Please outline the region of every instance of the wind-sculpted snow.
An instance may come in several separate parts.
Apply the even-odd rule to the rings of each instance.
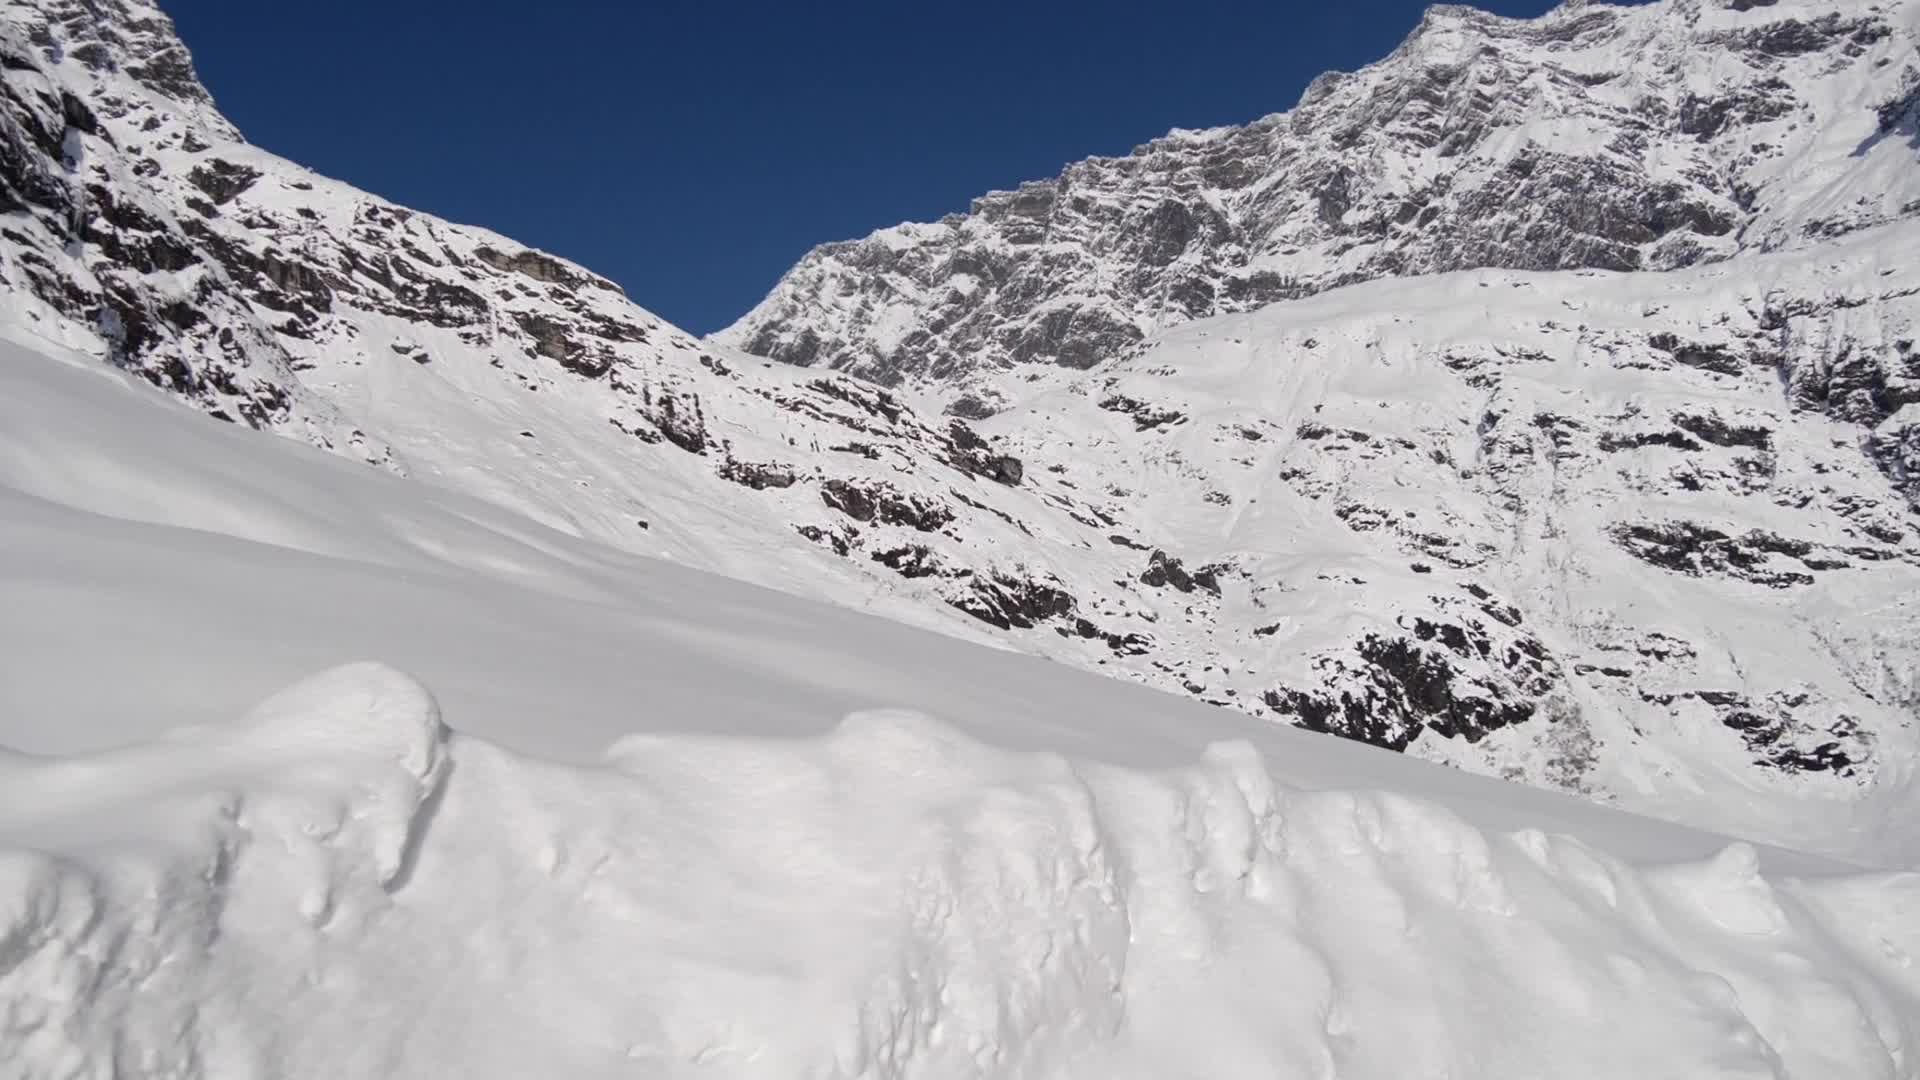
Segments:
[[[1571,111],[1624,124],[1622,103],[1777,77],[1793,92],[1692,106],[1691,120],[1633,121],[1652,155],[1718,161],[1764,136],[1836,186],[1817,200],[1782,172],[1699,264],[1664,272],[1482,270],[1337,285],[1241,314],[1157,321],[1090,369],[1037,363],[971,371],[960,384],[882,386],[837,372],[772,363],[695,339],[649,315],[592,272],[490,233],[398,207],[249,146],[213,108],[164,17],[147,4],[0,3],[7,80],[0,110],[2,333],[37,353],[70,347],[236,427],[270,430],[413,479],[423,500],[464,491],[521,515],[491,530],[519,535],[535,526],[1117,676],[1229,709],[1720,829],[1885,862],[1906,862],[1920,662],[1920,351],[1916,224],[1886,209],[1914,176],[1904,110],[1865,108],[1901,74],[1912,6],[1834,14],[1818,4],[1569,9],[1533,24],[1441,9],[1395,58],[1317,89],[1303,113],[1333,117],[1363,98],[1374,115],[1441,70],[1459,109],[1407,97],[1399,126],[1364,124],[1358,137],[1378,160],[1506,161],[1508,121]],[[155,438],[129,395],[96,400],[22,356],[0,408],[0,468],[23,491],[67,505],[403,568],[426,556],[470,572],[547,579],[523,553],[437,533],[400,537],[358,503],[230,466],[182,475],[169,456],[108,438],[104,415]],[[1266,150],[1308,153],[1327,125],[1279,140],[1283,117],[1244,130],[1175,136],[1151,155],[1074,167],[1089,176],[1195,153],[1277,206],[1307,190],[1292,172],[1262,179]],[[1633,178],[1582,193],[1611,222],[1626,201],[1697,233]],[[1406,125],[1486,121],[1481,149],[1445,156]],[[1574,76],[1614,70],[1623,42],[1682,42],[1602,84]],[[1460,263],[1386,264],[1393,242],[1353,249],[1372,277]],[[183,452],[254,456],[257,444],[177,435]],[[1214,273],[1228,249],[1195,249],[1167,265]],[[1668,194],[1716,207],[1720,172]],[[575,641],[579,676],[623,662]],[[1437,217],[1428,242],[1500,216]],[[1882,136],[1829,155],[1867,117]],[[1559,266],[1562,236],[1517,265]],[[945,413],[962,389],[998,410]],[[1593,225],[1558,203],[1540,221]],[[611,589],[604,577],[567,586],[579,598]],[[1021,279],[1050,296],[1067,286],[1044,275]],[[1066,339],[1087,344],[1099,335],[1070,319]],[[1847,224],[1804,230],[1805,214]],[[829,682],[837,659],[808,660]],[[1791,96],[1791,119],[1763,118]]]
[[[330,671],[271,700],[245,720],[88,758],[7,761],[0,799],[0,1031],[10,1076],[138,1074],[178,1077],[496,1076],[987,1077],[1543,1076],[1912,1077],[1920,1024],[1914,874],[1781,875],[1741,843],[1701,861],[1636,865],[1567,835],[1481,830],[1433,801],[1387,791],[1303,791],[1281,782],[1244,741],[1147,770],[993,748],[913,711],[860,712],[807,740],[640,735],[615,741],[599,766],[549,765],[445,729],[427,689],[392,668],[365,663]]]

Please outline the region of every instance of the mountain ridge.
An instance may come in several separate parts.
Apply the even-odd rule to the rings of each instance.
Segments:
[[[1750,249],[1773,249],[1920,212],[1920,192],[1907,169],[1849,170],[1846,156],[1858,147],[1833,129],[1871,140],[1910,122],[1920,69],[1910,52],[1912,13],[1817,3],[1712,5],[1672,0],[1650,6],[1565,5],[1537,19],[1507,19],[1463,7],[1435,7],[1395,53],[1358,71],[1317,77],[1293,109],[1236,126],[1170,133],[1122,156],[1084,158],[1055,176],[977,198],[966,213],[821,246],[795,265],[760,305],[709,339],[791,363],[842,368],[892,384],[908,377],[956,386],[948,401],[965,415],[994,407],[992,379],[973,376],[1033,361],[1084,367],[1126,352],[1154,329],[1376,277],[1469,268],[1670,268]],[[1787,171],[1859,173],[1813,199],[1814,184],[1779,175]],[[1863,84],[1820,95],[1838,73]]]

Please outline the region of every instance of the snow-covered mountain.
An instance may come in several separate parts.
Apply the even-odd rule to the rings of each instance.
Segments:
[[[0,311],[8,332],[92,354],[221,419],[294,437],[429,485],[476,495],[574,535],[1419,755],[1747,835],[1890,864],[1920,858],[1914,785],[1920,662],[1920,285],[1914,47],[1920,4],[1570,7],[1528,24],[1441,8],[1396,55],[1358,75],[1318,82],[1301,109],[1233,131],[1174,135],[1130,158],[1083,163],[1054,185],[986,199],[972,216],[815,253],[727,341],[803,361],[779,341],[845,341],[812,356],[869,377],[772,362],[668,326],[591,272],[494,234],[393,205],[247,145],[213,107],[164,15],[142,0],[0,1]],[[48,495],[87,464],[44,460]]]
[[[1920,874],[1861,872],[1422,762],[676,566],[542,528],[510,510],[198,417],[135,379],[54,347],[0,341],[0,935],[0,1077],[317,1080],[341,1077],[1112,1078],[1330,1076],[1353,1078],[1915,1077],[1920,1031]]]
[[[1314,81],[1295,108],[1240,127],[1174,132],[1121,157],[1077,161],[1056,177],[978,198],[965,213],[817,248],[788,273],[769,297],[716,339],[788,363],[852,370],[886,383],[928,376],[976,393],[948,396],[962,415],[994,408],[1006,400],[966,377],[1033,362],[1087,369],[1130,352],[1158,330],[1201,317],[1249,310],[1358,281],[1471,268],[1665,270],[1762,250],[1801,249],[1876,224],[1920,215],[1920,175],[1911,162],[1920,68],[1912,4],[1819,0],[1674,0],[1631,8],[1573,1],[1536,20],[1505,19],[1462,6],[1435,5],[1398,51],[1357,73],[1329,73]]]

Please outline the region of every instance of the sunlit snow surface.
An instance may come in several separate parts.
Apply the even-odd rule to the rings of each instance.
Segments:
[[[81,597],[42,619],[125,636],[165,692],[122,678],[72,745],[93,745],[178,703],[182,719],[228,714],[326,664],[375,654],[426,680],[469,731],[555,710],[551,673],[564,669],[597,723],[585,756],[632,723],[596,705],[610,677],[658,695],[702,652],[763,654],[825,718],[877,703],[940,710],[977,680],[908,676],[892,631],[745,631],[770,610],[810,628],[823,616],[610,557],[527,524],[1241,710],[1672,820],[1881,867],[1920,865],[1920,532],[1912,526],[1920,489],[1920,172],[1913,167],[1920,0],[1566,5],[1537,21],[1442,7],[1381,64],[1317,80],[1293,112],[1068,166],[1072,198],[1045,184],[985,197],[965,216],[823,248],[854,275],[789,274],[826,305],[783,320],[791,341],[859,336],[957,360],[887,388],[846,376],[833,350],[751,357],[669,326],[584,266],[378,198],[245,143],[192,75],[185,46],[151,0],[0,0],[0,154],[37,202],[0,231],[0,321],[141,376],[200,409],[512,511],[445,502],[457,529],[227,463],[169,480],[177,456],[56,441],[18,475],[33,493],[147,515],[346,560],[314,591],[250,549],[149,582],[151,533],[119,535],[132,557],[49,532],[63,559],[91,558]],[[233,607],[233,640],[205,641],[176,624],[180,600]],[[554,593],[668,621],[616,634]],[[63,654],[20,662],[29,686],[65,685],[75,664]],[[1037,352],[1001,368],[991,350],[1034,333],[1072,354]],[[17,443],[51,421],[20,403],[6,421]],[[475,652],[448,672],[445,624]],[[328,633],[287,637],[288,610]],[[472,575],[525,587],[510,600]],[[1642,274],[1573,267],[1686,267]]]
[[[24,752],[0,757],[0,1076],[753,1076],[1891,1077],[1920,1075],[1920,874],[1856,872],[1492,781],[550,534],[508,512],[203,419],[83,360],[0,344],[0,742]]]

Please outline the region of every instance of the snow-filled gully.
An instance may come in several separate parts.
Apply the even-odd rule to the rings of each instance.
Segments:
[[[448,730],[428,690],[390,667],[362,663],[330,671],[272,698],[237,725],[199,728],[119,751],[56,760],[9,755],[0,776],[0,1075],[30,1077],[632,1076],[1899,1077],[1920,1069],[1920,874],[1775,877],[1744,844],[1703,862],[1635,866],[1563,835],[1482,832],[1431,801],[1378,791],[1304,792],[1279,784],[1247,743],[1217,744],[1188,767],[1150,772],[988,747],[916,712],[861,712],[812,740],[646,734],[617,741],[598,768],[550,765]]]

